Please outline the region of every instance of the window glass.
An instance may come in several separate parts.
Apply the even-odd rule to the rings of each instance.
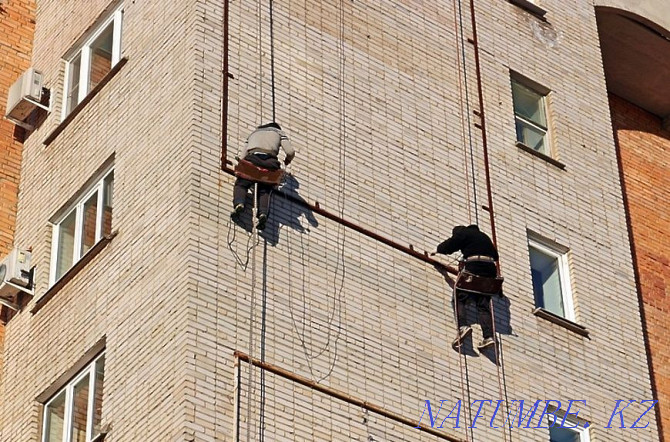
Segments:
[[[56,273],[56,279],[60,278],[65,272],[70,269],[73,263],[74,249],[74,241],[76,221],[76,211],[72,211],[60,224],[58,234],[58,247]]]
[[[91,91],[104,77],[112,68],[113,33],[113,21],[91,45],[90,72],[90,78],[88,91]]]
[[[62,221],[54,223],[54,235],[59,239],[52,244],[56,260],[51,269],[50,276],[50,284],[54,284],[58,280],[97,243],[106,235],[111,233],[112,198],[114,174],[110,171],[85,192],[86,200],[82,196],[71,211]]]
[[[533,289],[535,297],[536,306],[541,307],[560,316],[565,316],[559,269],[558,259],[539,250],[531,246],[529,249],[530,255]]]
[[[547,128],[543,96],[535,92],[523,85],[515,81],[512,82],[513,92],[514,109],[516,114],[532,122],[545,129]]]
[[[545,132],[530,125],[521,120],[517,119],[516,123],[517,139],[525,145],[539,152],[546,154],[547,149],[545,147]]]
[[[86,442],[86,435],[88,416],[88,408],[89,390],[90,376],[87,375],[74,386],[72,423],[71,428],[72,433],[71,442]]]
[[[121,56],[121,23],[123,15],[122,10],[117,10],[102,23],[92,29],[92,35],[79,47],[72,50],[68,62],[68,80],[64,89],[65,104],[62,110],[61,118],[64,119],[110,72],[119,61]]]
[[[545,155],[550,155],[550,139],[547,137],[548,127],[545,95],[536,91],[520,82],[516,79],[512,78],[511,82],[517,141],[530,148]]]
[[[44,406],[44,430],[41,442],[87,442],[99,434],[102,414],[102,396],[104,376],[105,357],[101,355],[61,389],[54,398]]]
[[[66,394],[64,390],[47,406],[45,412],[46,426],[47,430],[45,436],[45,442],[63,442],[63,435],[65,415],[65,402]]]
[[[98,193],[96,190],[84,204],[83,210],[81,256],[83,256],[96,242],[96,234]]]
[[[67,98],[66,109],[66,113],[68,113],[78,104],[79,100],[79,88],[81,65],[81,54],[78,54],[76,58],[70,62],[69,67],[69,71],[68,75],[69,81]]]
[[[113,199],[114,177],[114,173],[113,171],[104,179],[104,195],[103,200],[102,223],[102,235],[109,235],[111,232],[112,215]]]
[[[105,359],[104,354],[98,361],[96,365],[94,397],[93,420],[93,435],[97,435],[100,431],[100,425],[102,414],[103,385],[104,379],[104,369]]]
[[[573,430],[566,428],[562,428],[555,425],[552,427],[550,427],[550,442],[580,442],[581,438],[579,433]]]

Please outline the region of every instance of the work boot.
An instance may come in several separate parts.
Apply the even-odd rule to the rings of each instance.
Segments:
[[[233,210],[230,215],[233,220],[236,221],[240,216],[244,209],[244,204],[240,203],[239,203],[235,205]]]
[[[482,350],[491,346],[495,345],[495,340],[492,338],[484,338],[477,346],[478,350]]]
[[[257,230],[261,231],[265,228],[267,220],[267,214],[261,214],[259,215],[258,216],[258,221],[256,226]]]
[[[459,332],[457,337],[452,343],[452,348],[457,349],[461,346],[463,342],[472,332],[472,328],[469,326],[463,326],[459,327]]]

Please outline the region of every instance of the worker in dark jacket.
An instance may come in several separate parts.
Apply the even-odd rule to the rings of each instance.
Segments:
[[[274,171],[281,168],[278,157],[281,146],[286,155],[284,163],[287,167],[296,155],[288,138],[277,123],[272,122],[260,126],[250,134],[241,153],[241,157],[258,167]],[[274,184],[258,183],[258,199],[257,230],[264,230],[269,212],[270,197]],[[244,204],[248,190],[254,185],[254,181],[238,177],[234,185],[233,198],[233,211],[230,216],[234,219],[238,218],[244,209]]]
[[[452,237],[439,244],[435,253],[446,254],[451,254],[457,251],[461,251],[463,256],[463,270],[480,276],[496,278],[497,274],[497,263],[499,256],[497,251],[490,238],[484,233],[480,231],[477,225],[457,226],[453,228]],[[472,328],[466,324],[466,305],[469,300],[474,301],[477,307],[479,323],[482,329],[483,341],[476,346],[481,349],[494,345],[492,316],[490,308],[490,296],[474,293],[457,291],[456,298],[456,308],[459,331],[457,338],[453,341],[452,346],[457,349],[472,332]]]

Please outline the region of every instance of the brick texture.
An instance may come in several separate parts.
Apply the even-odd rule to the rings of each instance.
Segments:
[[[220,170],[221,140],[226,142],[230,161],[252,128],[273,118],[267,5],[245,0],[230,2],[230,85],[227,115],[221,116],[223,2],[210,0],[124,2],[123,55],[128,61],[48,147],[41,142],[60,124],[66,56],[110,10],[108,1],[39,0],[33,59],[55,94],[54,111],[25,143],[15,241],[32,245],[38,271],[36,300],[48,291],[51,250],[50,224],[102,165],[113,158],[115,182],[112,227],[119,234],[35,314],[30,313],[35,301],[8,323],[5,332],[6,383],[0,402],[0,440],[26,442],[40,439],[41,406],[34,400],[105,336],[106,356],[102,422],[112,428],[105,441],[230,441],[239,421],[240,440],[318,441],[435,441],[439,439],[289,381],[242,365],[238,408],[233,351],[249,353],[296,374],[418,421],[426,399],[454,401],[462,396],[458,355],[448,346],[455,329],[446,280],[430,265],[277,195],[267,228],[256,245],[243,228],[230,222],[233,176]],[[509,399],[586,400],[580,416],[590,421],[592,441],[658,441],[655,416],[643,430],[605,428],[617,398],[649,399],[651,390],[608,103],[592,2],[547,0],[551,23],[541,22],[509,2],[486,0],[477,2],[483,78],[497,233],[509,302],[496,299],[496,316],[503,341],[506,389]],[[283,189],[384,237],[431,252],[455,225],[477,221],[488,232],[481,135],[473,124],[476,90],[472,46],[465,41],[469,108],[458,106],[463,89],[457,69],[458,42],[451,2],[343,2],[292,0],[274,3],[275,115],[298,149],[291,179]],[[577,322],[589,328],[590,340],[531,314],[534,305],[527,242],[529,229],[568,247]],[[553,152],[566,166],[565,171],[516,147],[510,68],[550,88]],[[470,398],[499,400],[498,373],[492,354],[467,357]],[[515,429],[515,440],[541,442],[550,439],[548,429]],[[476,441],[501,441],[501,430],[484,425],[474,430]],[[465,171],[472,134],[476,190]],[[624,411],[627,427],[635,420],[638,407]],[[459,429],[443,428],[444,433],[465,438],[462,420]],[[227,118],[228,132],[221,134],[221,118]],[[466,10],[464,36],[471,35]]]
[[[25,69],[29,68],[35,22],[35,0],[9,0],[0,3],[0,112],[5,113],[8,89]],[[0,118],[0,260],[13,248],[18,197],[23,131],[7,120]],[[0,391],[1,393],[4,378],[3,369],[4,345],[4,324],[0,323]],[[4,421],[0,416],[0,428]]]
[[[670,440],[670,370],[667,365],[670,360],[670,339],[667,334],[670,321],[670,254],[670,239],[667,234],[670,223],[670,164],[667,159],[670,148],[670,132],[663,130],[661,119],[616,96],[610,95],[613,125],[617,136],[623,171],[636,265],[639,279],[639,286],[644,304],[645,324],[649,343],[654,382],[659,401],[664,440]]]

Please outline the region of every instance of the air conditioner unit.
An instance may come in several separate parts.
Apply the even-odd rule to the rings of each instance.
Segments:
[[[20,76],[16,82],[11,86],[8,93],[5,117],[16,124],[25,127],[25,120],[35,108],[39,107],[48,111],[47,107],[41,104],[42,97],[43,79],[42,73],[32,68],[30,68]]]
[[[4,258],[0,263],[0,303],[16,309],[15,305],[18,293],[22,291],[32,295],[32,271],[31,263],[32,257],[30,252],[18,249],[14,249],[11,253]]]

